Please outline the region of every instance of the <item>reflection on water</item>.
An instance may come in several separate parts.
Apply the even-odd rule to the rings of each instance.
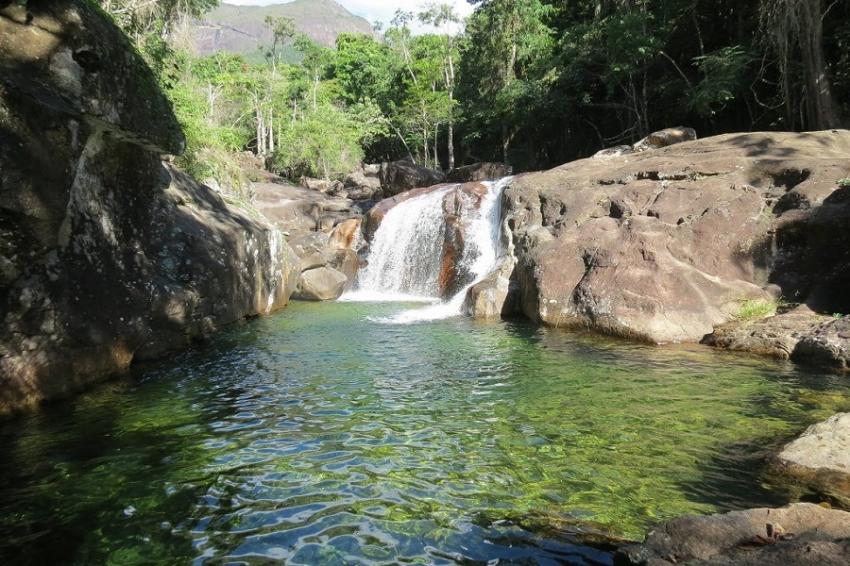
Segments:
[[[846,389],[837,378],[797,372],[789,365],[710,351],[701,347],[655,348],[504,323],[492,324],[459,319],[407,326],[372,324],[367,315],[392,315],[406,305],[296,304],[279,316],[258,320],[227,333],[202,349],[137,371],[134,379],[108,384],[82,397],[0,426],[0,556],[15,564],[269,563],[310,564],[466,563],[608,564],[611,555],[577,543],[576,532],[598,532],[637,539],[655,522],[680,514],[782,502],[761,477],[763,456],[809,423],[850,406]]]

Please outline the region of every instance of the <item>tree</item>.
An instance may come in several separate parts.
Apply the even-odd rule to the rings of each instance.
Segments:
[[[424,11],[419,16],[421,21],[441,30],[443,77],[445,87],[448,97],[448,105],[447,110],[448,116],[447,123],[448,127],[447,138],[448,169],[455,169],[454,132],[455,80],[455,61],[458,57],[454,37],[454,28],[461,20],[451,4],[441,3],[430,3]]]
[[[763,34],[776,55],[781,77],[782,92],[784,96],[788,123],[793,125],[795,121],[795,97],[793,76],[795,63],[799,61],[802,75],[804,92],[800,97],[800,102],[805,108],[807,126],[812,129],[829,129],[838,126],[838,115],[823,49],[823,23],[827,13],[837,2],[825,8],[822,0],[762,0],[760,11]]]

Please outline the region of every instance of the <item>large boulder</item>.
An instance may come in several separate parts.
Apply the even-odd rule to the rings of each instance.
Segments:
[[[127,368],[132,361],[160,356],[245,317],[271,312],[286,304],[298,278],[297,262],[280,232],[267,223],[226,204],[219,195],[161,161],[161,153],[178,153],[184,144],[180,128],[150,71],[112,22],[87,3],[58,0],[54,2],[3,3],[0,12],[0,170],[0,310],[4,316],[0,331],[0,414],[64,395]]]
[[[441,183],[445,180],[445,176],[442,172],[405,161],[382,163],[379,176],[384,196],[394,196],[411,189],[431,186]]]
[[[694,566],[842,566],[847,564],[850,553],[850,513],[807,503],[800,503],[777,509],[761,508],[708,516],[684,516],[665,523],[648,534],[643,544],[624,547],[617,552],[614,561],[615,566],[671,566],[677,564],[686,564]]]
[[[845,313],[847,278],[850,271],[850,213],[844,193],[835,183],[850,169],[850,131],[840,130],[802,134],[782,133],[731,134],[629,155],[575,161],[550,171],[519,175],[505,191],[504,209],[516,243],[517,271],[523,312],[532,319],[551,326],[585,328],[652,342],[699,341],[717,326],[734,319],[745,301],[774,301],[777,285],[782,295],[804,302],[817,300],[817,309]]]
[[[782,472],[803,484],[840,502],[845,506],[850,507],[850,413],[840,413],[820,423],[811,426],[798,438],[786,446],[776,458],[776,464]]]
[[[290,233],[293,237],[318,230],[330,232],[335,225],[352,218],[362,217],[362,212],[354,202],[342,196],[331,195],[301,187],[296,187],[277,178],[276,182],[261,182],[251,184],[256,197],[255,205],[263,216],[282,230]]]
[[[519,314],[519,289],[515,282],[511,280],[515,266],[515,260],[511,257],[505,257],[497,269],[469,289],[464,302],[464,311],[473,318],[484,319],[495,319],[508,318]]]
[[[446,182],[463,183],[471,182],[494,181],[512,175],[514,169],[510,166],[502,163],[488,162],[482,162],[466,166],[456,168],[450,171],[446,178]]]
[[[305,271],[301,275],[295,292],[293,298],[306,301],[321,301],[334,300],[340,297],[344,291],[348,280],[346,275],[330,267],[321,267]]]
[[[346,175],[344,182],[344,192],[347,198],[354,200],[369,200],[379,198],[382,196],[381,180],[378,173],[367,173],[366,169],[362,167]]]

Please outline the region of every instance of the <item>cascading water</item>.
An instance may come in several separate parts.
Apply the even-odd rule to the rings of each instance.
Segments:
[[[479,205],[460,218],[465,236],[461,255],[457,260],[457,271],[460,275],[460,290],[446,301],[439,302],[439,280],[447,228],[443,202],[448,193],[458,186],[452,186],[402,202],[388,211],[374,237],[368,257],[368,266],[359,274],[356,290],[344,296],[342,300],[379,301],[408,300],[422,300],[437,303],[430,306],[406,311],[379,321],[394,323],[408,323],[446,318],[459,315],[468,290],[496,268],[501,252],[500,204],[502,192],[511,178],[505,178],[495,182],[482,183],[488,188]]]

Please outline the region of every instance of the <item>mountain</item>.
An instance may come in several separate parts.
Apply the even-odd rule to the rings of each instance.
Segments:
[[[192,24],[191,34],[194,46],[199,55],[208,55],[221,50],[250,56],[260,53],[262,46],[271,44],[272,35],[265,23],[266,16],[292,18],[297,29],[322,45],[332,46],[339,34],[348,32],[375,33],[367,19],[354,15],[333,0],[295,0],[291,2],[264,6],[238,6],[224,3]]]

